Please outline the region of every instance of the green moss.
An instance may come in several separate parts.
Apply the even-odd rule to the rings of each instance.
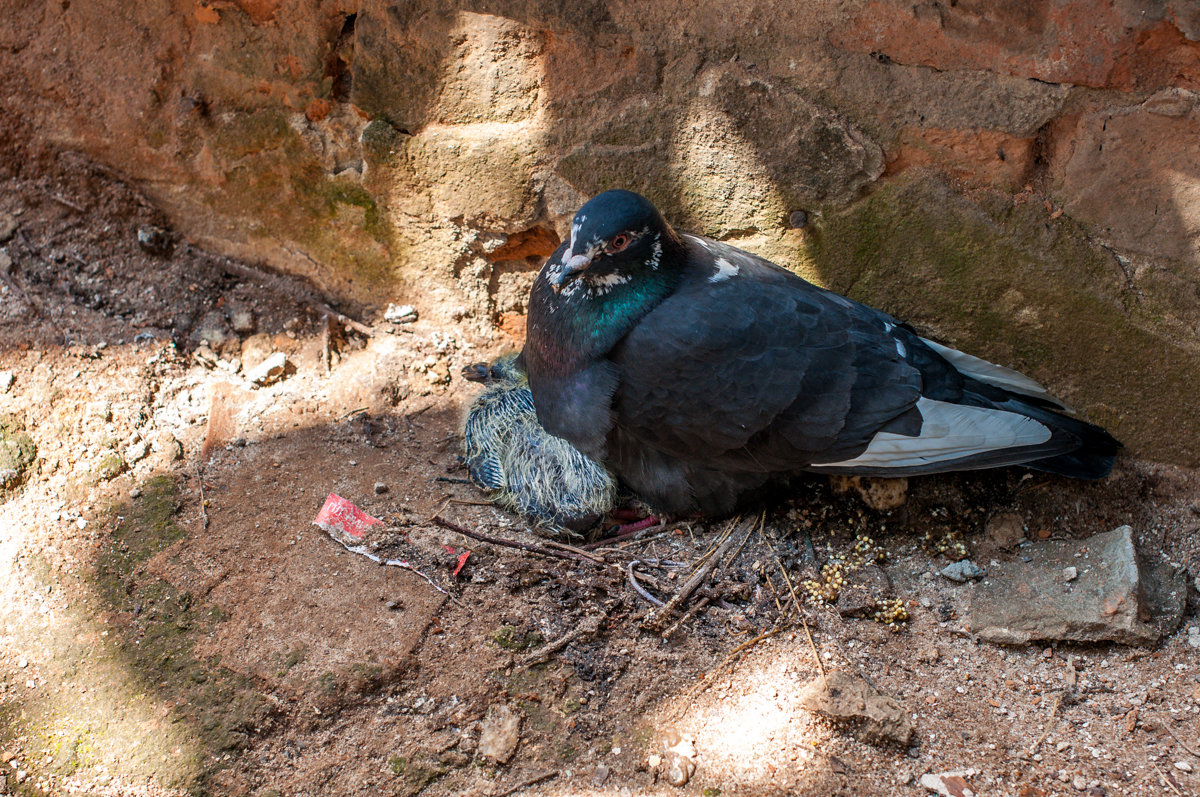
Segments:
[[[440,778],[449,771],[447,767],[439,763],[431,762],[420,756],[408,757],[393,754],[388,760],[388,765],[391,772],[403,781],[400,793],[410,795],[419,793],[431,783]]]
[[[97,480],[105,481],[114,478],[125,470],[126,464],[120,454],[114,451],[110,451],[101,457],[91,471]]]
[[[531,630],[521,633],[513,626],[505,625],[496,630],[490,637],[492,643],[506,650],[524,651],[543,644],[545,638],[535,630]]]
[[[847,210],[827,210],[806,234],[802,254],[828,287],[902,318],[937,340],[1029,374],[1095,422],[1105,425],[1136,454],[1194,465],[1200,461],[1192,441],[1200,437],[1200,414],[1194,413],[1194,390],[1200,383],[1200,363],[1195,356],[1158,333],[1152,320],[1141,314],[1109,252],[1091,244],[1081,229],[1066,217],[1051,221],[1040,203],[1015,203],[1010,195],[977,191],[966,197],[935,177],[898,179]]]
[[[37,459],[37,448],[33,440],[24,430],[24,426],[16,419],[6,416],[0,416],[0,490],[7,490],[18,486],[25,478],[29,469]]]
[[[235,115],[214,132],[211,140],[214,157],[225,166],[225,183],[207,191],[206,201],[220,215],[235,219],[251,219],[251,234],[298,244],[309,257],[354,281],[361,280],[369,286],[386,284],[392,277],[393,232],[373,195],[352,179],[330,176],[280,110],[267,109]]]

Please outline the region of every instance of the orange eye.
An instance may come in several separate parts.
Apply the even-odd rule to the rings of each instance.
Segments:
[[[625,249],[630,242],[630,237],[623,233],[615,236],[611,241],[608,247],[608,251],[611,253],[616,253]]]

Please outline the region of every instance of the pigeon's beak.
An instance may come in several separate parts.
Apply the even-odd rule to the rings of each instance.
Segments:
[[[573,255],[565,261],[561,269],[548,277],[549,284],[557,294],[578,274],[587,268],[591,262],[591,257],[587,254]]]

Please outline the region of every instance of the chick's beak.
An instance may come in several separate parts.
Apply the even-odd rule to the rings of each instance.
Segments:
[[[578,274],[587,268],[591,262],[591,257],[587,254],[580,254],[569,257],[564,263],[562,268],[548,277],[549,284],[557,294]]]

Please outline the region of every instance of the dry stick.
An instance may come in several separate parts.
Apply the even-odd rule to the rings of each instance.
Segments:
[[[660,635],[664,641],[669,640],[670,636],[682,625],[694,616],[710,602],[710,598],[706,596],[702,597],[677,621]]]
[[[568,544],[550,540],[545,540],[544,543],[548,547],[573,553],[588,559],[602,565],[607,565],[610,563],[603,557]]]
[[[559,771],[552,771],[529,779],[493,796],[494,797],[506,797],[518,791],[551,779],[558,777]]]
[[[513,548],[554,558],[591,563],[591,560],[573,553],[565,552],[517,541],[493,537],[469,530],[444,519],[439,516],[433,516],[430,521],[436,525],[475,540],[505,547]]]
[[[63,197],[55,193],[47,192],[48,196],[55,201],[81,214],[86,214],[86,210],[78,204]]]
[[[737,541],[738,535],[734,533],[734,526],[732,523],[730,529],[724,540],[711,556],[704,561],[671,599],[659,610],[642,624],[643,628],[656,632],[661,632],[663,628],[679,605],[688,599],[691,595],[709,575],[726,552],[730,550]],[[749,522],[751,533],[755,525],[752,518]]]
[[[663,524],[658,524],[629,534],[616,536],[603,539],[580,546],[586,550],[591,550],[614,543],[631,542],[640,539],[649,535],[663,533],[660,527]]]
[[[1153,769],[1165,786],[1166,786],[1179,797],[1184,797],[1183,793],[1180,790],[1170,779],[1166,777],[1155,764]]]
[[[1058,693],[1055,698],[1055,701],[1046,722],[1046,728],[1030,748],[1027,754],[1030,756],[1034,755],[1041,744],[1048,736],[1052,728],[1052,721],[1056,715],[1061,704],[1062,694]]]
[[[524,668],[547,661],[551,656],[564,648],[579,638],[597,633],[601,625],[609,617],[606,611],[586,618],[578,627],[553,642],[522,658],[518,663],[518,668]]]
[[[1200,758],[1200,752],[1194,750],[1180,739],[1170,728],[1166,723],[1166,722],[1161,716],[1157,719],[1166,732],[1173,738],[1178,745],[1193,757]]]

